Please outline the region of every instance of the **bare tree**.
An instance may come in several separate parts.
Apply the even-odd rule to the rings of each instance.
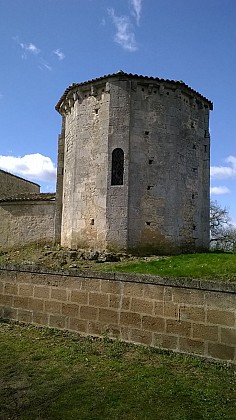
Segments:
[[[223,209],[216,201],[212,201],[210,205],[210,238],[211,248],[217,250],[230,251],[234,251],[236,247],[236,228],[232,225],[228,210],[224,207]]]

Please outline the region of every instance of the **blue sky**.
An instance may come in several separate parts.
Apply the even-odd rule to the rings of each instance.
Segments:
[[[0,119],[1,123],[0,168],[4,169],[39,183],[42,187],[42,191],[55,191],[55,182],[57,151],[57,140],[61,127],[61,118],[53,108],[66,88],[73,82],[80,82],[120,70],[133,73],[169,79],[181,80],[214,102],[214,108],[210,120],[211,142],[211,176],[212,198],[228,208],[231,216],[236,223],[236,150],[235,146],[236,92],[236,0],[15,0],[0,0]]]

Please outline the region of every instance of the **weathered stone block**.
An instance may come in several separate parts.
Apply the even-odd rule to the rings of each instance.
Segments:
[[[194,305],[204,305],[204,291],[200,290],[190,290],[185,289],[173,288],[173,301],[177,303],[182,303],[182,304],[186,303]]]
[[[76,290],[72,290],[71,293],[70,301],[76,303],[84,305],[87,305],[88,303],[88,292],[86,291]]]
[[[49,326],[52,327],[62,329],[66,328],[66,317],[62,315],[49,315]]]
[[[25,297],[15,296],[13,300],[13,305],[15,308],[19,308],[26,309],[28,308],[29,298]]]
[[[236,329],[230,328],[221,328],[221,343],[233,346],[236,348]]]
[[[97,320],[98,316],[98,308],[89,306],[81,306],[80,309],[80,317],[81,319],[90,320]]]
[[[24,309],[18,309],[18,313],[17,317],[18,321],[24,322],[26,323],[30,323],[32,322],[32,318],[33,316],[32,311],[22,310]]]
[[[101,284],[101,280],[97,279],[86,279],[82,281],[82,287],[81,285],[82,290],[89,291],[100,292]]]
[[[38,298],[49,299],[50,292],[50,288],[47,286],[34,286],[34,297]]]
[[[164,295],[164,286],[153,285],[147,284],[149,285],[145,285],[144,290],[144,298],[148,298],[157,300],[158,301],[163,301]]]
[[[205,319],[205,311],[203,307],[199,307],[181,306],[179,308],[179,314],[180,320],[195,321],[201,322],[204,323]]]
[[[140,329],[131,329],[130,332],[130,340],[135,343],[139,343],[147,345],[151,345],[152,343],[152,333],[147,331],[144,331]]]
[[[227,311],[215,309],[209,309],[208,307],[207,314],[207,322],[211,324],[223,325],[227,326],[232,327],[235,325],[235,317],[234,312]]]
[[[154,337],[153,342],[154,346],[172,350],[176,350],[178,347],[178,337],[176,336],[174,336],[163,334],[154,333]]]
[[[86,333],[87,331],[87,321],[78,319],[79,318],[74,318],[70,317],[69,319],[69,323],[68,327],[70,330],[77,331],[81,333]]]
[[[126,296],[120,295],[116,295],[110,294],[109,299],[109,307],[111,308],[123,310],[130,310],[130,306],[131,298]]]
[[[105,308],[108,307],[109,303],[109,298],[108,294],[92,292],[89,292],[89,304],[90,306],[103,307]]]
[[[108,281],[102,280],[101,283],[101,292],[104,293],[119,294],[121,290],[122,284],[119,282],[112,281]]]
[[[34,289],[33,285],[29,284],[19,284],[19,296],[32,297],[33,295],[33,287]]]
[[[132,298],[131,301],[131,310],[132,312],[136,312],[142,314],[147,314],[152,315],[154,310],[154,303],[152,300],[148,300],[137,298]]]
[[[179,350],[184,352],[197,354],[202,355],[204,355],[204,341],[194,340],[187,338],[180,337],[179,342]]]
[[[66,289],[58,288],[53,288],[52,286],[51,291],[51,299],[53,299],[61,301],[67,301],[67,291]]]
[[[13,283],[5,283],[4,290],[4,294],[9,295],[7,294],[12,295],[17,295],[18,291],[18,285]]]
[[[75,318],[79,316],[79,306],[75,304],[69,303],[62,303],[62,309],[61,311],[62,315],[67,315],[65,316],[73,317]]]
[[[99,321],[106,323],[114,324],[118,324],[118,313],[116,311],[108,309],[99,309]]]
[[[193,324],[193,338],[200,339],[208,341],[213,341],[217,342],[218,340],[218,327],[216,326],[211,326],[200,324]]]
[[[30,310],[37,311],[43,311],[44,307],[44,303],[42,299],[30,298],[28,300],[28,307]]]
[[[208,343],[208,356],[212,357],[216,359],[232,361],[235,359],[235,349],[236,348],[225,345],[217,343]]]
[[[165,326],[165,321],[163,318],[157,317],[147,316],[143,316],[142,319],[142,329],[144,330],[156,332],[164,332]]]
[[[190,337],[191,333],[191,324],[190,322],[167,319],[166,322],[166,332],[169,334],[173,334],[185,337]]]
[[[43,312],[39,312],[33,311],[33,317],[32,322],[35,324],[42,325],[46,325],[47,327],[48,323],[48,320],[49,316]]]
[[[131,312],[121,312],[120,315],[120,325],[123,326],[131,326],[136,327],[140,329],[141,327],[141,318],[140,314],[135,313]]]
[[[46,313],[57,314],[61,314],[61,311],[62,303],[58,301],[54,301],[50,300],[44,302],[44,309]]]

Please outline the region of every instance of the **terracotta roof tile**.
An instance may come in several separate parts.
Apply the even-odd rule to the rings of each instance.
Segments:
[[[138,74],[126,73],[121,70],[117,72],[109,74],[96,78],[79,83],[74,83],[69,86],[65,91],[56,105],[55,108],[58,112],[61,104],[66,97],[69,91],[74,88],[77,87],[83,86],[87,84],[97,82],[107,78],[123,77],[130,78],[134,78],[145,79],[151,81],[159,82],[164,83],[169,83],[174,84],[177,86],[186,88],[192,92],[194,94],[196,94],[205,101],[209,104],[211,111],[213,108],[213,103],[208,99],[190,87],[181,80],[174,80],[166,79],[155,77],[139,75]]]
[[[7,202],[16,202],[35,201],[55,201],[55,198],[56,194],[54,193],[21,193],[23,194],[18,194],[13,196],[5,197],[1,197],[0,199],[0,203]]]

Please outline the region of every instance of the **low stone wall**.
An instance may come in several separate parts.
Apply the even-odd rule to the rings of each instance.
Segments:
[[[112,338],[116,338],[129,342],[153,346],[178,352],[188,353],[236,364],[236,284],[224,284],[197,280],[164,278],[144,275],[96,272],[54,272],[47,270],[41,271],[27,267],[23,268],[0,266],[0,316],[3,318],[74,331],[87,335],[98,336],[107,335]]]

